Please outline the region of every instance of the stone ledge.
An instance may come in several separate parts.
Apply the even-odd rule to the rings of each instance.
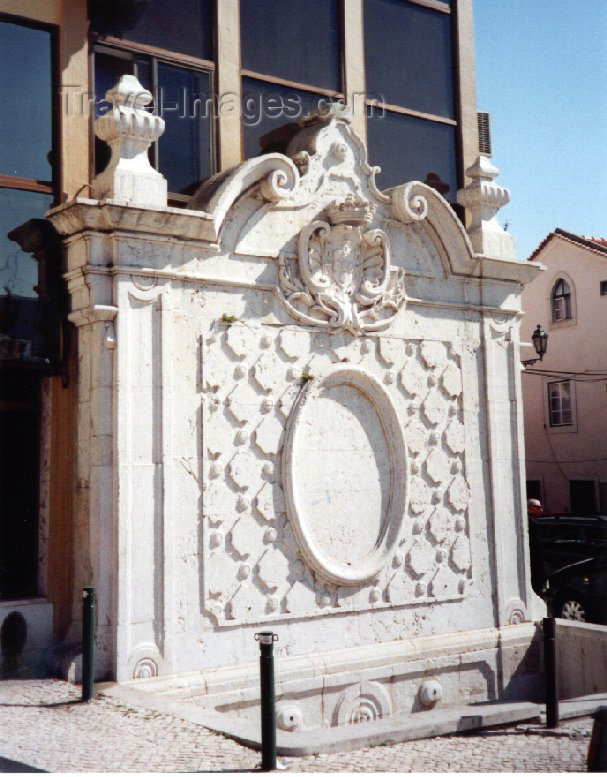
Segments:
[[[277,730],[277,754],[284,756],[299,756],[323,753],[338,753],[370,746],[390,744],[528,720],[539,720],[541,706],[530,702],[496,702],[492,703],[465,705],[405,715],[396,715],[369,722],[336,727],[289,732]],[[134,706],[141,706],[195,723],[230,737],[244,744],[258,749],[261,745],[259,724],[226,715],[210,714],[185,702],[168,701],[155,695],[135,690],[128,687],[115,685],[102,689],[101,694]]]

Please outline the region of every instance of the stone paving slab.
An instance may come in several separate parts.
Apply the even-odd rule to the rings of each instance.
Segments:
[[[53,772],[174,772],[253,771],[259,768],[259,753],[194,723],[173,716],[126,704],[118,699],[101,697],[88,704],[79,703],[80,688],[58,680],[5,680],[0,683],[0,771],[27,771],[24,767]],[[568,720],[554,733],[530,724],[496,727],[478,732],[365,748],[349,752],[279,760],[284,770],[294,772],[584,772],[592,720],[587,717]]]

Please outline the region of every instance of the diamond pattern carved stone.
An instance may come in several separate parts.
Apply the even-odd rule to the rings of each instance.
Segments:
[[[283,492],[279,485],[266,482],[256,497],[256,507],[259,512],[267,522],[273,521],[285,512],[285,504]]]
[[[407,444],[410,453],[415,455],[423,451],[427,448],[428,440],[428,431],[419,421],[414,420],[407,426],[406,435]]]
[[[260,385],[262,389],[268,393],[272,393],[276,390],[282,379],[279,370],[276,358],[271,353],[263,353],[256,362],[254,368],[254,375],[256,382]]]
[[[227,419],[221,407],[211,413],[204,428],[203,439],[204,444],[207,450],[212,457],[216,457],[230,452],[231,446],[235,431],[234,424]]]
[[[247,326],[240,324],[233,324],[228,327],[226,332],[225,339],[226,345],[233,355],[240,359],[244,359],[249,354],[255,351],[255,341],[253,332]]]
[[[227,468],[232,479],[241,490],[247,490],[256,481],[259,476],[257,471],[259,468],[259,463],[251,452],[247,448],[239,450],[229,463]]]
[[[449,477],[450,473],[450,461],[446,454],[439,448],[436,448],[431,451],[426,460],[426,469],[429,476],[434,483],[437,484],[441,483]]]
[[[231,603],[231,615],[234,620],[243,620],[251,618],[263,612],[265,608],[265,602],[260,593],[252,584],[246,583],[242,583],[232,598]]]
[[[403,360],[405,346],[403,339],[398,338],[383,337],[379,339],[380,355],[384,362],[391,366],[400,362]]]
[[[462,453],[465,449],[465,436],[464,425],[456,420],[452,420],[445,431],[445,441],[450,450],[454,453]]]
[[[444,565],[439,567],[435,575],[429,584],[428,589],[429,594],[434,597],[443,597],[455,595],[459,593],[459,582],[456,576]]]
[[[249,420],[256,418],[260,410],[261,402],[261,397],[250,384],[246,378],[239,382],[227,398],[227,405],[230,412],[239,423],[243,424]]]
[[[439,392],[433,390],[422,404],[423,412],[427,419],[432,425],[436,425],[444,421],[447,417],[448,407],[446,402]]]
[[[207,345],[202,370],[216,386],[204,395],[203,445],[205,458],[204,515],[205,611],[222,623],[227,619],[253,623],[274,617],[281,609],[290,616],[309,617],[340,607],[342,612],[378,608],[461,592],[465,574],[470,568],[470,546],[465,513],[470,493],[464,477],[465,449],[459,356],[439,343],[370,336],[363,338],[344,332],[332,334],[285,328],[276,330],[236,323]],[[338,364],[348,361],[369,371],[397,403],[409,454],[409,541],[390,556],[389,565],[380,579],[358,586],[335,589],[322,580],[314,580],[300,554],[302,549],[286,516],[285,499],[280,483],[285,423],[305,385],[301,377],[305,369],[318,378]]]
[[[446,393],[452,397],[458,397],[462,392],[462,383],[460,370],[452,363],[450,363],[442,374],[442,386]]]
[[[461,475],[457,475],[454,479],[448,490],[448,497],[451,504],[457,511],[462,512],[466,509],[470,498],[469,489],[467,483]]]
[[[421,343],[420,351],[423,362],[430,368],[443,368],[447,361],[447,350],[444,343],[435,341],[425,341]]]
[[[239,556],[244,558],[248,557],[251,549],[251,536],[247,524],[247,519],[246,518],[241,518],[235,523],[230,532],[229,537],[232,546]]]
[[[285,600],[286,611],[291,613],[304,612],[316,609],[316,594],[313,588],[302,582],[296,581],[292,587],[286,595]]]
[[[416,360],[410,360],[399,373],[401,384],[410,395],[414,396],[418,396],[424,393],[426,389],[427,377],[425,372]]]
[[[415,476],[410,479],[409,498],[409,504],[412,511],[417,514],[421,513],[429,506],[431,497],[429,489],[424,480],[420,477]]]
[[[416,576],[422,576],[432,568],[433,560],[433,551],[427,544],[423,544],[419,541],[414,541],[408,553],[408,562],[411,569]]]
[[[282,583],[286,580],[289,570],[289,564],[288,560],[283,553],[276,549],[269,549],[264,554],[258,563],[258,576],[261,581],[267,590],[273,592],[277,590]]]
[[[470,568],[471,564],[471,552],[469,539],[464,533],[459,533],[451,549],[451,560],[453,564],[459,571],[464,572]]]
[[[281,349],[289,359],[297,359],[305,356],[309,352],[310,342],[310,336],[308,332],[300,330],[283,329],[278,336],[278,342]]]
[[[428,523],[430,532],[438,544],[447,540],[451,534],[453,523],[452,515],[447,509],[437,509],[431,517]]]
[[[282,440],[283,426],[275,416],[271,415],[266,417],[257,428],[255,434],[255,442],[261,451],[269,455],[278,453],[282,446]]]

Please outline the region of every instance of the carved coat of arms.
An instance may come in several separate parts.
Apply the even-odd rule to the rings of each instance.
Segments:
[[[280,257],[280,282],[283,299],[292,315],[304,323],[327,326],[336,331],[344,330],[356,334],[385,328],[396,313],[404,297],[403,270],[390,268],[390,253],[388,236],[380,229],[364,229],[372,222],[373,210],[367,200],[349,194],[342,202],[335,201],[326,208],[327,220],[316,220],[301,230],[298,238],[296,258]]]

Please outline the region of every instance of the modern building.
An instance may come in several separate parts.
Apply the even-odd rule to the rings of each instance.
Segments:
[[[170,684],[175,673],[191,672],[209,707],[251,716],[257,703],[248,662],[256,657],[255,633],[262,627],[277,632],[281,686],[298,708],[284,719],[333,725],[447,704],[522,696],[537,687],[536,633],[527,557],[519,355],[520,290],[541,268],[515,259],[513,242],[494,219],[509,192],[493,183],[498,172],[479,150],[470,0],[263,0],[132,1],[0,0],[2,249],[3,456],[0,595],[3,652],[14,659],[56,644],[47,657],[78,652],[82,587],[93,585],[97,590],[96,653],[99,676]]]
[[[557,228],[545,238],[529,258],[546,266],[547,270],[536,278],[523,292],[524,317],[521,340],[530,342],[531,333],[537,322],[541,322],[549,336],[547,352],[543,360],[528,367],[523,374],[523,387],[527,472],[527,492],[529,497],[540,498],[547,511],[607,512],[607,418],[605,411],[607,376],[607,354],[600,334],[607,323],[607,241],[602,238],[580,236]]]

